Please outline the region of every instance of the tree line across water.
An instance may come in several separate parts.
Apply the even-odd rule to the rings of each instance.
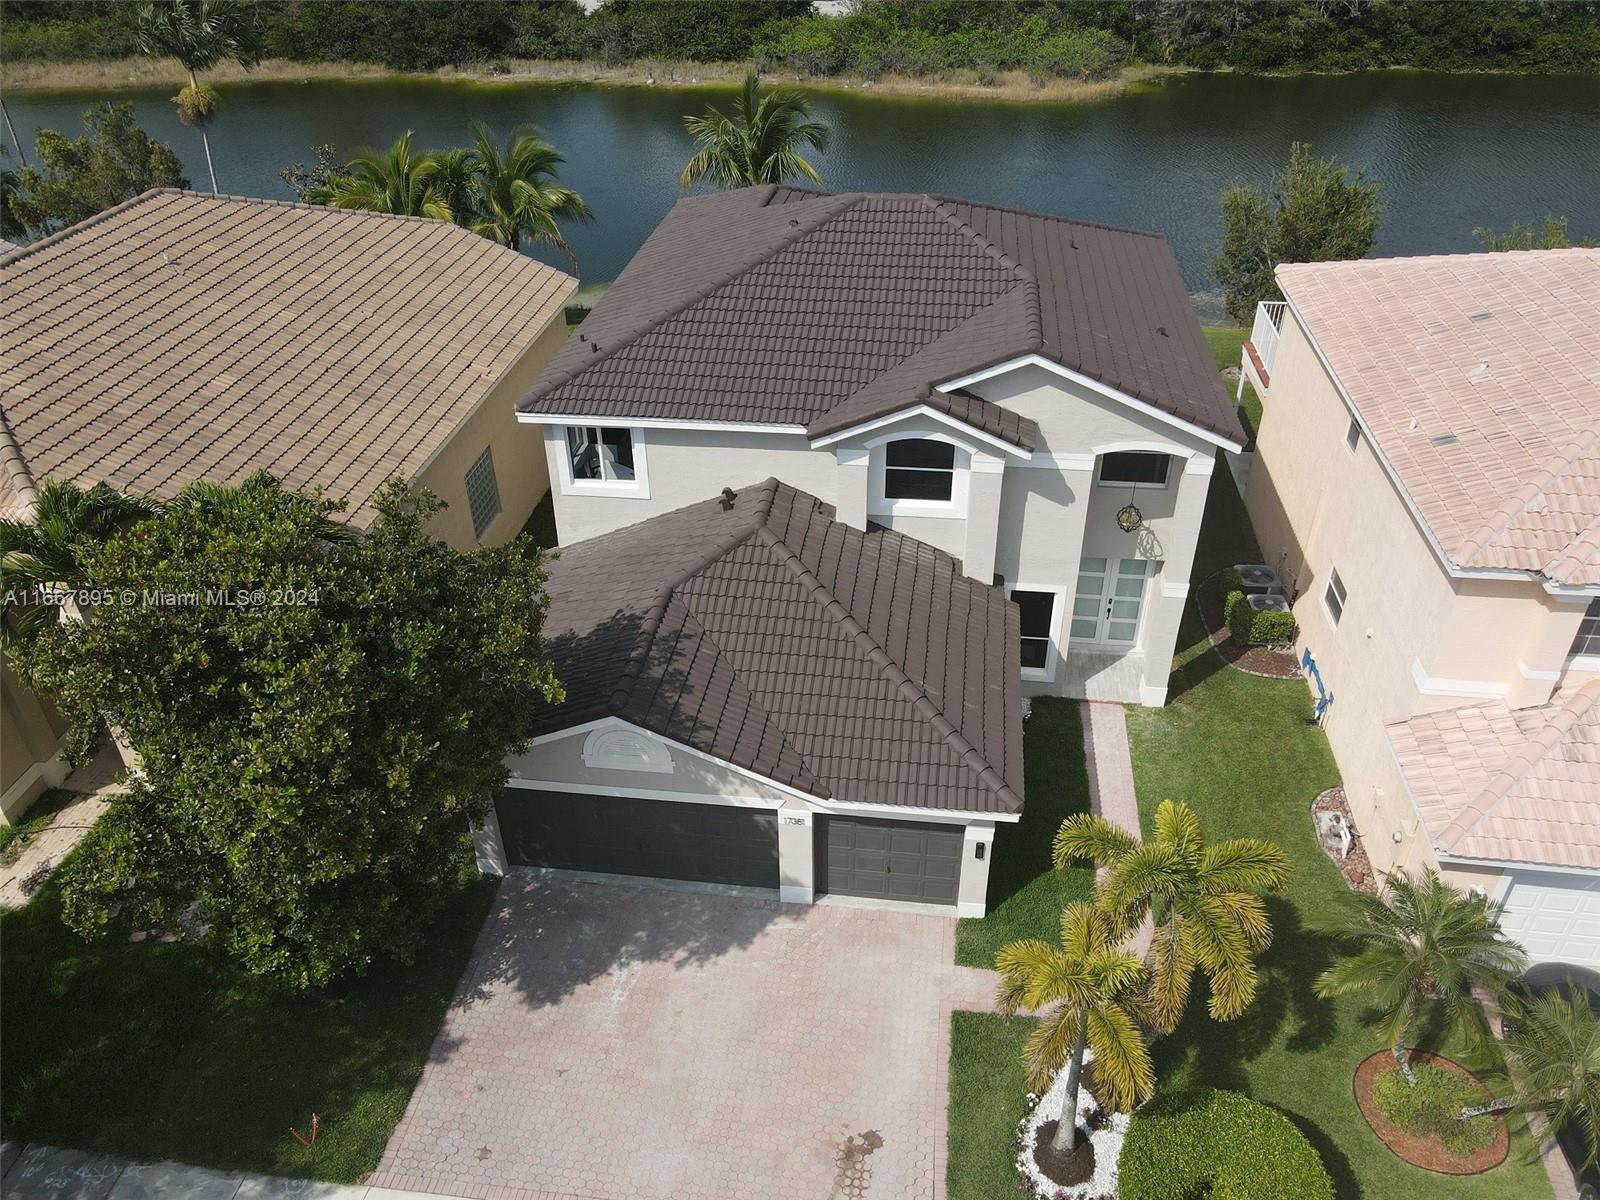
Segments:
[[[573,0],[472,0],[451,4],[416,0],[258,0],[247,6],[267,57],[304,62],[360,62],[404,70],[490,65],[509,59],[582,60],[617,65],[636,60],[739,61],[807,76],[902,74],[920,76],[969,71],[980,84],[1005,71],[1027,71],[1036,78],[1105,78],[1131,62],[1250,71],[1339,71],[1404,66],[1426,69],[1588,73],[1600,68],[1600,4],[1589,0],[1463,0],[1447,4],[1418,0],[1221,0],[1203,5],[1174,0],[861,0],[839,17],[813,14],[809,0],[608,0],[588,14]],[[6,61],[63,61],[128,57],[139,53],[138,6],[108,0],[9,0],[1,56]]]

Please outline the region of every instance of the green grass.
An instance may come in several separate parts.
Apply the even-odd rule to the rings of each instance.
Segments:
[[[1021,1062],[1022,1048],[1035,1022],[1027,1017],[1007,1018],[988,1013],[954,1012],[952,1017],[949,1088],[948,1160],[946,1178],[948,1200],[1000,1200],[1017,1197],[1017,1172],[1014,1164],[1013,1135],[1023,1113],[1027,1088]]]
[[[28,840],[46,828],[58,812],[77,798],[77,794],[57,787],[41,793],[27,810],[24,817],[19,823],[0,827],[0,866],[8,866],[15,862]]]
[[[1249,336],[1249,330],[1242,327],[1204,327],[1203,332],[1219,371],[1240,366],[1242,346]],[[1246,449],[1252,449],[1262,416],[1262,404],[1252,385],[1246,380],[1239,402],[1240,416],[1247,435]],[[1223,381],[1232,393],[1232,385],[1227,381]]]
[[[323,1001],[284,996],[240,975],[202,947],[127,942],[124,935],[86,943],[61,925],[59,893],[52,881],[26,907],[0,916],[0,1008],[5,1054],[0,1063],[0,1111],[8,1140],[37,1142],[148,1161],[173,1160],[214,1167],[352,1183],[375,1167],[411,1093],[494,891],[493,882],[467,875],[448,899],[411,967],[387,963]],[[288,1133],[291,1125],[305,1133],[313,1111],[320,1115],[322,1133],[314,1150],[303,1147]]]
[[[1026,803],[1021,822],[997,824],[989,884],[989,910],[986,917],[961,919],[957,926],[956,961],[964,966],[993,967],[996,952],[1007,942],[1026,937],[1052,938],[1057,934],[1061,910],[1070,900],[1088,897],[1092,891],[1093,871],[1087,867],[1058,872],[1051,865],[1051,841],[1065,816],[1089,810],[1089,795],[1080,709],[1076,701],[1042,697],[1034,700],[1024,733]]]

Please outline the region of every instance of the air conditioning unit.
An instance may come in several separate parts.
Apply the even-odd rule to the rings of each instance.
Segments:
[[[1290,606],[1286,598],[1278,594],[1255,594],[1247,596],[1246,600],[1252,610],[1260,612],[1290,612]]]
[[[1243,592],[1247,595],[1282,594],[1284,590],[1279,572],[1269,565],[1262,563],[1235,564],[1233,569],[1241,578]]]

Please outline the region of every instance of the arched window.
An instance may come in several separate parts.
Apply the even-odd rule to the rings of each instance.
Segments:
[[[585,766],[593,768],[661,773],[672,773],[673,762],[670,754],[664,745],[636,730],[614,728],[597,731],[589,736],[585,743],[583,757]]]

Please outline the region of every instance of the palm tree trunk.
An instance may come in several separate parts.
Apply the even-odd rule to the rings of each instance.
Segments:
[[[1076,1118],[1080,1086],[1082,1063],[1087,1043],[1087,1032],[1086,1027],[1080,1031],[1067,1067],[1068,1074],[1063,1101],[1063,1109],[1051,1147],[1059,1153],[1070,1153],[1076,1149]]]
[[[213,195],[219,194],[219,189],[213,163],[209,142],[209,138],[203,121],[197,123],[202,139]],[[198,91],[198,79],[194,70],[190,68],[189,72],[192,88]]]
[[[1487,1104],[1463,1107],[1458,1115],[1458,1120],[1465,1121],[1473,1117],[1508,1111],[1516,1105],[1517,1098],[1513,1095],[1496,1098]]]
[[[19,165],[25,168],[28,165],[24,148],[17,135],[8,112],[2,99],[0,101],[0,115],[3,115],[5,128],[17,150]]]
[[[1399,1068],[1410,1087],[1415,1087],[1417,1082],[1415,1074],[1409,1060],[1409,1054],[1406,1044],[1406,1040],[1403,1032],[1401,1039],[1392,1048],[1392,1053]]]

